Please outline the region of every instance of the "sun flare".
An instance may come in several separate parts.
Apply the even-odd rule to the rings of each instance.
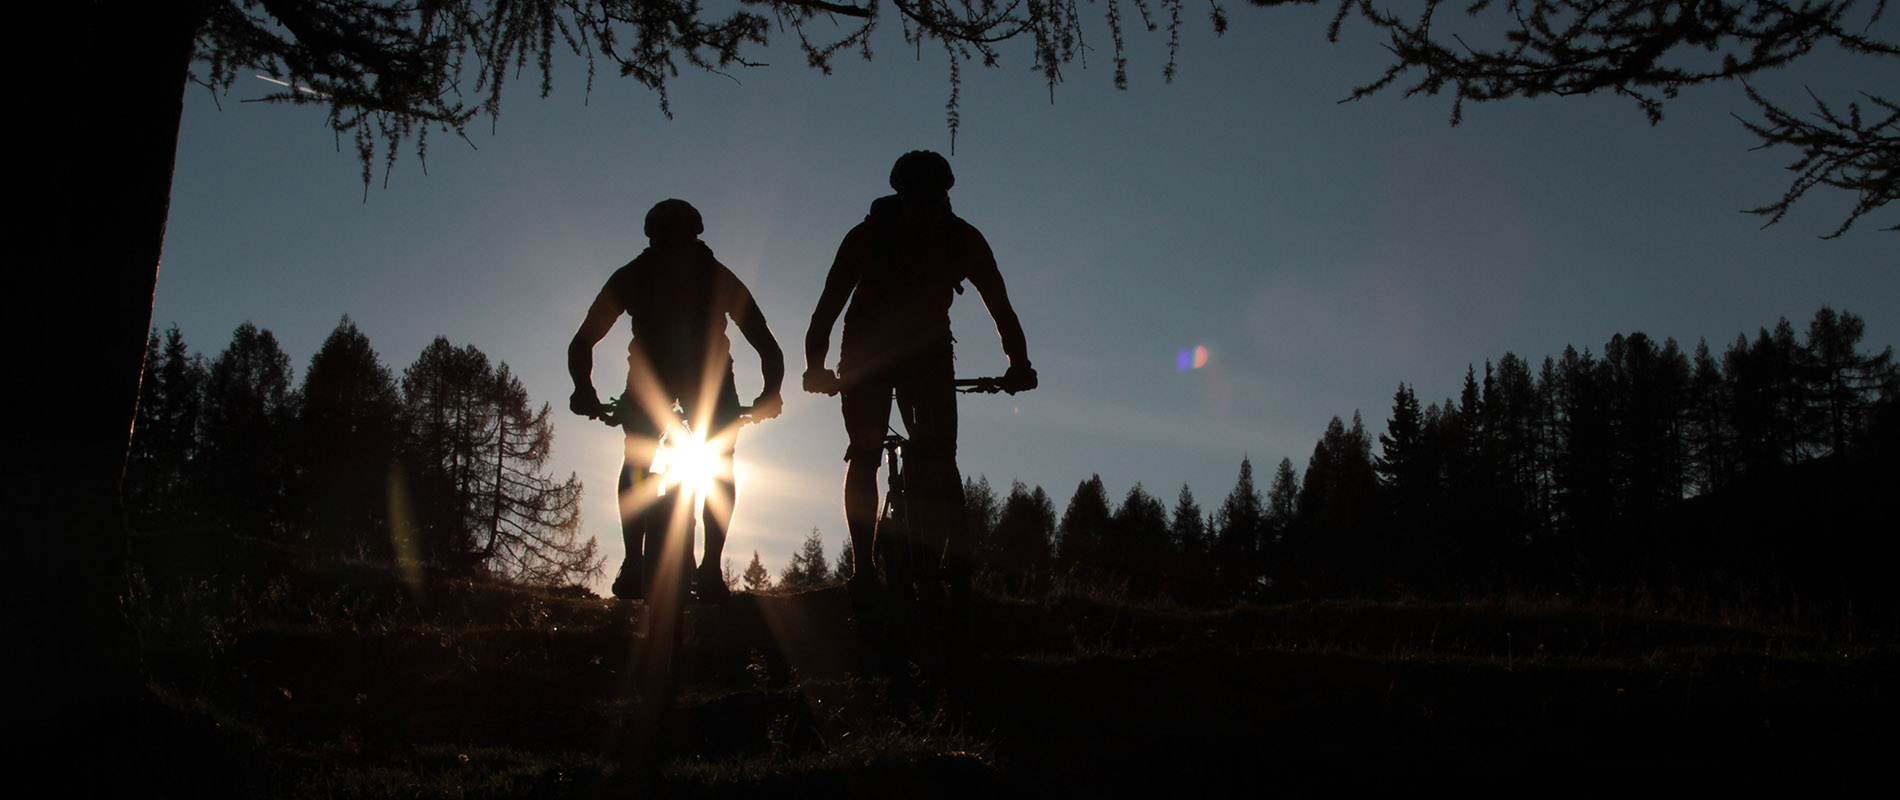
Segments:
[[[681,425],[668,431],[657,450],[649,471],[653,475],[664,477],[658,482],[657,496],[664,496],[675,487],[680,491],[687,491],[702,499],[710,496],[715,484],[720,478],[728,476],[732,467],[721,458],[721,447],[718,441],[708,439],[703,431],[691,430]]]

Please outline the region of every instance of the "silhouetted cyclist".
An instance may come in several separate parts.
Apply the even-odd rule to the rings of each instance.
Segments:
[[[881,447],[894,394],[909,440],[906,463],[915,521],[939,526],[938,535],[924,540],[950,542],[943,565],[955,601],[968,597],[970,542],[965,534],[962,483],[956,464],[957,414],[949,308],[964,279],[974,286],[995,321],[1010,366],[1003,380],[1010,393],[1035,388],[1038,379],[1027,355],[1025,337],[988,243],[974,227],[952,213],[947,193],[955,181],[948,162],[935,152],[913,151],[896,160],[889,181],[896,194],[875,200],[865,220],[846,233],[805,336],[806,391],[841,395],[848,438],[845,508],[855,563],[850,587],[854,602],[861,603],[878,587],[873,561]],[[825,367],[831,331],[841,310],[845,317],[837,375]]]
[[[782,408],[783,355],[754,299],[742,282],[697,237],[705,230],[699,212],[683,200],[669,199],[656,204],[646,215],[644,229],[651,243],[639,256],[613,273],[598,295],[569,346],[568,366],[575,388],[569,407],[575,413],[597,419],[604,410],[591,378],[592,350],[623,312],[631,318],[633,338],[628,348],[626,453],[619,484],[623,535],[627,554],[611,590],[617,597],[643,598],[653,587],[668,517],[666,503],[653,508],[656,489],[648,472],[661,434],[676,416],[671,410],[676,400],[696,431],[708,432],[707,440],[721,443],[722,464],[712,498],[705,503],[703,557],[695,579],[702,600],[723,600],[728,593],[719,568],[736,487],[730,468],[740,412],[726,328],[728,316],[760,356],[765,387],[750,411],[755,419],[776,417]],[[685,568],[691,568],[690,536],[684,547]]]

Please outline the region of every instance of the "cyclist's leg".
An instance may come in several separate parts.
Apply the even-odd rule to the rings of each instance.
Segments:
[[[910,435],[910,452],[907,458],[913,507],[918,509],[913,522],[929,556],[929,563],[957,590],[959,582],[967,592],[968,548],[961,480],[956,462],[958,427],[953,361],[947,349],[922,362],[898,388],[899,401]]]
[[[855,380],[841,394],[842,412],[849,442],[845,457],[847,464],[844,492],[845,513],[854,554],[854,575],[861,584],[870,585],[876,582],[875,535],[878,513],[877,477],[880,465],[883,438],[888,426],[891,397],[891,386],[883,380]]]
[[[705,500],[702,520],[703,540],[702,557],[696,578],[701,600],[719,601],[728,596],[720,566],[727,533],[736,503],[736,479],[733,468],[740,407],[734,378],[729,367],[710,428],[719,449],[717,472],[711,488],[711,495]]]
[[[648,586],[647,537],[650,506],[656,497],[657,485],[648,471],[657,447],[657,433],[651,420],[634,410],[623,424],[623,430],[626,434],[622,467],[618,483],[618,501],[625,557],[612,589],[615,596],[630,599],[642,599]]]

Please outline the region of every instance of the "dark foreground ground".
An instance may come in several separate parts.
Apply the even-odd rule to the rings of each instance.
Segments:
[[[645,701],[636,665],[645,648],[636,606],[487,582],[307,560],[279,546],[225,537],[171,535],[137,542],[142,577],[133,612],[159,694],[195,721],[188,732],[149,748],[156,784],[253,796],[369,797],[864,796],[942,797],[1231,792],[1314,795],[1432,788],[1491,794],[1593,795],[1699,789],[1825,788],[1890,777],[1900,660],[1890,633],[1759,617],[1739,608],[1674,613],[1638,592],[1613,602],[1519,597],[1467,602],[1321,601],[1207,611],[1074,592],[1034,601],[983,597],[976,611],[977,655],[958,664],[877,664],[860,648],[841,588],[736,598],[721,609],[694,608],[674,702]]]

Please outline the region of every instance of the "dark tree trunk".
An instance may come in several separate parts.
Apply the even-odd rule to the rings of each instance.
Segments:
[[[99,1],[39,4],[48,17],[23,31],[27,100],[13,118],[25,180],[20,236],[27,244],[10,297],[26,368],[10,381],[15,429],[28,429],[27,447],[12,454],[25,476],[9,488],[20,495],[9,507],[27,512],[16,518],[13,590],[20,593],[12,609],[23,637],[9,648],[26,679],[13,681],[23,696],[13,712],[42,746],[63,751],[90,737],[93,758],[148,706],[136,644],[122,604],[127,590],[128,538],[118,497],[137,396],[166,217],[184,89],[202,2]]]

